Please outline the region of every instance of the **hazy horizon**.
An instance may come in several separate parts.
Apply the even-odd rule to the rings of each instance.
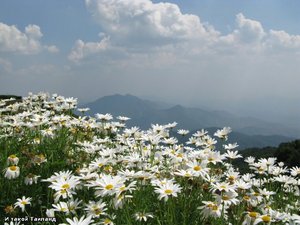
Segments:
[[[0,94],[8,94],[25,95],[29,92],[37,92],[42,91],[75,97],[82,103],[90,102],[103,96],[128,93],[143,98],[188,106],[219,110],[223,110],[243,116],[251,116],[300,128],[300,75],[300,28],[298,23],[300,15],[297,11],[300,6],[300,2],[295,0],[288,1],[258,0],[246,2],[231,0],[225,2],[220,0],[198,1],[171,0],[167,2],[144,0],[76,0],[72,1],[62,0],[43,1],[33,0],[23,1],[5,0],[0,2]]]

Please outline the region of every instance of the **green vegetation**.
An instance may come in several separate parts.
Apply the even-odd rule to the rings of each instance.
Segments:
[[[276,150],[274,154],[274,156],[278,158],[278,160],[284,162],[287,166],[291,167],[296,166],[300,166],[300,140],[296,140],[292,142],[284,143],[280,144],[278,148]]]
[[[0,95],[0,100],[9,99],[14,98],[12,99],[20,100],[23,98],[21,96],[11,95]]]
[[[263,158],[276,157],[278,162],[282,162],[288,167],[300,166],[300,140],[296,140],[290,142],[282,143],[277,147],[252,148],[249,148],[241,151],[240,154],[245,158],[252,156],[258,159]],[[249,172],[248,164],[242,159],[237,159],[234,163],[234,165],[238,167],[241,171],[245,172]]]

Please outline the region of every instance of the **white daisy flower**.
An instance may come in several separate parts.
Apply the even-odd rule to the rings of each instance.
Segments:
[[[20,173],[20,168],[18,166],[15,165],[7,167],[4,171],[4,177],[10,180],[10,179],[14,179],[18,177],[19,177]]]
[[[177,197],[178,193],[180,193],[182,188],[177,184],[173,184],[172,182],[168,182],[165,184],[163,184],[158,187],[155,188],[155,193],[159,194],[158,198],[159,200],[164,199],[164,201],[167,201],[169,197]]]
[[[85,211],[87,211],[88,216],[92,216],[93,218],[97,218],[101,216],[99,215],[103,215],[107,214],[104,212],[107,210],[106,206],[107,206],[105,202],[103,202],[100,200],[97,202],[93,201],[89,201],[88,205],[87,203],[86,206]]]
[[[21,210],[23,213],[25,210],[25,206],[27,205],[31,205],[31,202],[29,202],[33,199],[29,197],[27,198],[24,196],[21,197],[23,198],[18,198],[16,203],[14,204],[16,209],[18,206]]]
[[[153,214],[152,213],[138,212],[134,214],[134,219],[135,217],[136,221],[142,221],[147,222],[148,218],[153,218]]]
[[[221,138],[219,139],[227,140],[228,138],[228,134],[232,131],[230,127],[224,127],[223,129],[219,130],[217,130],[214,134],[214,136]]]
[[[19,161],[19,159],[15,154],[11,154],[13,155],[8,156],[7,160],[7,164],[10,165],[17,165]]]

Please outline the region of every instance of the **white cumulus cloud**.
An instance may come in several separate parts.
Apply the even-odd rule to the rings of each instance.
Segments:
[[[86,5],[88,9],[92,14],[95,19],[108,34],[114,39],[121,42],[131,42],[131,44],[142,44],[147,43],[164,44],[168,41],[175,41],[195,39],[212,39],[218,34],[212,27],[206,26],[201,22],[198,16],[190,14],[183,14],[180,9],[176,4],[168,3],[154,3],[149,0],[86,0]]]
[[[29,38],[36,39],[40,39],[43,35],[41,31],[39,26],[35,25],[30,25],[32,24],[28,25],[29,26],[25,27],[25,32]]]
[[[41,31],[39,26],[31,24],[25,27],[25,31],[23,32],[19,30],[16,26],[12,25],[11,26],[0,22],[0,52],[10,52],[24,54],[36,54],[40,52],[43,48],[43,46],[40,41],[43,35]],[[51,52],[51,48],[49,51]],[[53,51],[53,46],[52,49]]]
[[[109,42],[109,37],[104,37],[98,42],[85,42],[81,40],[77,40],[74,47],[68,57],[69,60],[74,62],[78,62],[88,56],[94,54],[104,51],[108,48],[110,41]]]
[[[51,53],[58,53],[59,52],[59,48],[57,46],[53,45],[49,46],[45,45],[45,47],[44,45],[45,49]]]
[[[282,31],[270,30],[270,37],[268,41],[269,47],[278,47],[290,49],[299,50],[300,48],[300,35],[291,35],[284,31]]]
[[[253,20],[245,18],[245,17],[243,14],[239,13],[236,17],[236,24],[237,22],[238,29],[233,32],[237,37],[239,41],[247,43],[251,43],[256,42],[256,43],[262,41],[265,36],[266,35],[261,23],[258,21]]]
[[[280,54],[289,51],[296,52],[300,53],[300,35],[292,35],[282,30],[265,30],[263,26],[259,21],[251,19],[246,18],[241,12],[236,17],[236,29],[230,34],[219,37],[219,41],[215,42],[216,44],[216,48],[222,49],[226,48],[232,51],[249,50],[253,52],[271,54],[276,52]]]
[[[261,22],[257,20],[248,18],[242,13],[237,14],[235,20],[236,24],[233,30],[228,34],[223,34],[207,23],[202,21],[198,15],[182,13],[178,5],[166,2],[155,3],[149,0],[85,0],[86,6],[94,19],[100,26],[101,31],[110,39],[103,38],[100,42],[85,42],[79,39],[75,44],[71,52],[68,57],[70,61],[77,62],[91,55],[95,55],[104,52],[107,48],[114,49],[114,54],[118,55],[118,51],[122,56],[118,58],[119,62],[138,59],[155,59],[153,63],[157,62],[171,62],[165,59],[165,55],[172,55],[172,63],[194,60],[206,58],[212,56],[219,58],[227,54],[238,56],[240,54],[258,54],[274,52],[289,49],[298,52],[300,51],[300,35],[290,35],[284,31],[266,30]],[[108,59],[115,60],[112,55]],[[105,54],[112,54],[109,50]],[[152,63],[147,60],[144,63]]]
[[[215,47],[223,48],[226,47],[232,50],[236,50],[239,51],[239,50],[247,48],[251,50],[260,50],[263,48],[265,39],[267,38],[267,34],[264,29],[261,23],[258,21],[246,18],[242,13],[240,13],[236,15],[236,27],[231,33],[227,35],[221,36],[220,37]]]

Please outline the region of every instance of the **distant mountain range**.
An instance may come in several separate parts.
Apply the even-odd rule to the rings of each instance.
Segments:
[[[120,115],[129,117],[132,119],[126,122],[127,127],[137,126],[143,129],[148,129],[153,124],[166,124],[174,121],[178,123],[176,129],[187,129],[191,131],[204,128],[215,129],[227,126],[231,127],[234,131],[231,135],[231,142],[238,142],[241,148],[272,146],[277,146],[279,143],[293,140],[300,136],[300,130],[288,127],[280,124],[267,122],[256,118],[248,117],[240,117],[224,111],[210,111],[197,108],[190,108],[179,105],[171,106],[167,104],[159,103],[147,100],[144,100],[132,95],[117,95],[106,96],[85,105],[82,107],[90,107],[89,115],[93,115],[97,113],[109,113],[115,116],[119,116]]]

